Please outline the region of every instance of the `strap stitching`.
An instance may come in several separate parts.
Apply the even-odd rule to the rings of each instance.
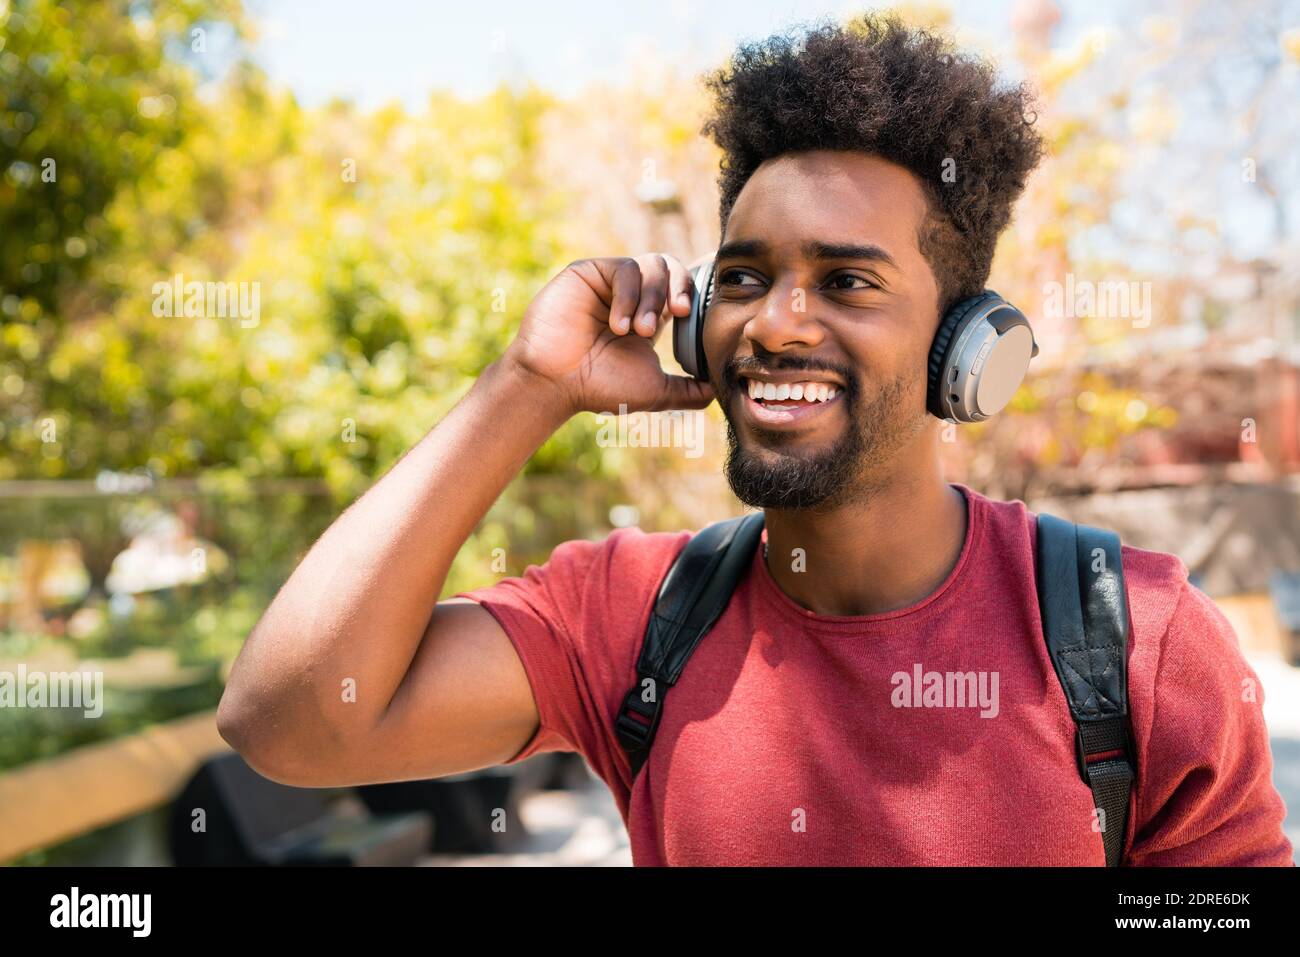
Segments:
[[[1077,691],[1087,689],[1090,693],[1080,705],[1093,713],[1104,713],[1095,701],[1099,699],[1112,709],[1118,709],[1118,703],[1101,693],[1093,676],[1102,677],[1116,665],[1118,649],[1112,648],[1092,648],[1084,646],[1077,646],[1070,649],[1062,649],[1060,655],[1062,663],[1075,679],[1072,683]],[[1103,654],[1110,660],[1105,661],[1102,671],[1098,674],[1094,666],[1094,656],[1099,652]],[[1080,667],[1076,662],[1080,662],[1084,667]]]

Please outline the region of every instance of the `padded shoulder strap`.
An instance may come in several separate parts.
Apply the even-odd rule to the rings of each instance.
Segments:
[[[692,537],[678,556],[662,583],[648,623],[637,666],[637,684],[628,692],[616,723],[616,735],[629,758],[634,779],[647,757],[658,726],[665,692],[678,680],[691,654],[724,611],[738,581],[748,570],[763,527],[764,516],[761,511],[710,525]]]
[[[1094,793],[1095,807],[1104,813],[1099,822],[1108,867],[1120,864],[1136,755],[1129,728],[1126,672],[1129,620],[1119,538],[1114,532],[1075,524],[1047,514],[1037,515],[1037,587],[1046,644],[1076,725],[1076,757],[1081,777]]]

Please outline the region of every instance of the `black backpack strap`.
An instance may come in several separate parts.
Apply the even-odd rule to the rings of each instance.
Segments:
[[[1115,533],[1039,513],[1037,520],[1037,583],[1044,633],[1050,656],[1077,727],[1075,747],[1079,772],[1094,794],[1095,806],[1103,811],[1102,832],[1107,866],[1118,866],[1122,852],[1136,757],[1129,724],[1126,672],[1129,619],[1119,539]]]
[[[678,680],[689,657],[724,610],[738,581],[750,567],[763,525],[764,515],[761,511],[707,526],[689,540],[663,580],[649,621],[637,665],[637,683],[628,693],[616,722],[617,738],[630,759],[633,779],[643,765],[658,729],[665,693]]]

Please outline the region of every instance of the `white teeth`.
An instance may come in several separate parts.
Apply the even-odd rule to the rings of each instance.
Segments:
[[[786,384],[765,383],[754,379],[746,379],[749,397],[756,400],[775,401],[791,400],[813,402],[824,402],[836,396],[839,390],[836,386],[827,383],[813,382]]]

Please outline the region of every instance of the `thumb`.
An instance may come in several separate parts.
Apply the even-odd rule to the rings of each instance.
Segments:
[[[672,409],[705,409],[715,398],[712,386],[709,382],[697,380],[692,377],[664,374],[664,386],[659,399],[651,411],[662,411]]]

